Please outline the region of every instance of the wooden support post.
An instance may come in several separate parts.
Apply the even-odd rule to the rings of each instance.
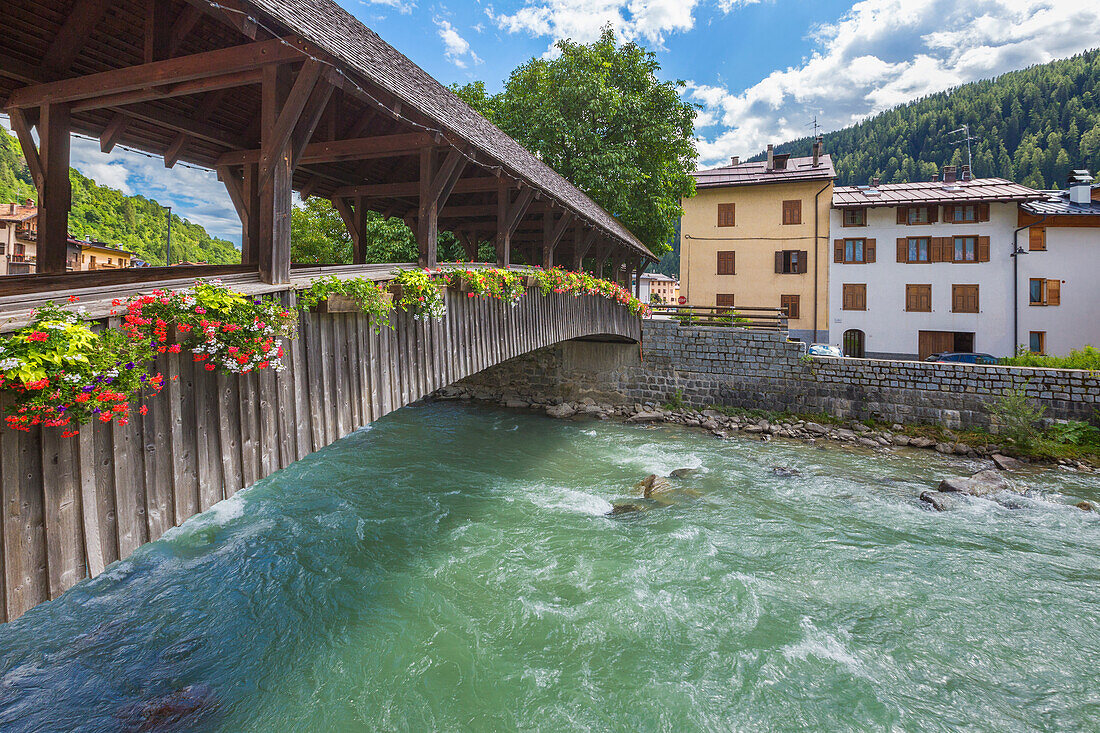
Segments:
[[[36,273],[63,274],[66,270],[68,214],[71,204],[71,186],[69,176],[71,115],[67,104],[41,106],[38,127],[41,148],[39,157],[44,180],[39,192],[37,259]]]
[[[458,235],[459,239],[463,246],[465,255],[467,261],[472,262],[477,261],[478,251],[478,238],[475,233],[465,232]]]
[[[575,232],[575,242],[573,254],[573,269],[576,271],[581,271],[584,259],[597,237],[597,231],[594,229],[586,231],[578,222]]]
[[[573,214],[567,211],[563,213],[560,219],[554,224],[554,216],[552,210],[547,210],[543,216],[543,237],[542,266],[546,269],[552,268],[555,262],[554,253],[565,232],[573,220]]]
[[[365,244],[363,236],[365,229],[366,210],[363,199],[357,199],[354,205],[346,198],[334,197],[332,201],[334,207],[340,215],[352,240],[353,252],[353,264],[365,264]]]
[[[431,198],[432,183],[435,176],[435,151],[431,148],[423,148],[420,154],[419,189],[419,202],[416,233],[418,248],[418,263],[421,268],[437,268],[438,224],[438,211],[437,202]]]
[[[637,259],[637,264],[635,268],[635,297],[640,299],[641,295],[641,288],[640,286],[641,278],[646,266],[646,260],[640,256]]]
[[[259,184],[258,164],[250,164],[243,167],[243,178],[242,193],[246,216],[242,218],[242,264],[251,265],[258,265],[258,253],[260,237],[261,200]]]
[[[275,128],[281,117],[288,86],[284,67],[265,66],[262,88],[262,147],[267,155],[268,175],[265,183],[262,174],[258,180],[260,193],[260,209],[257,256],[258,268],[262,281],[272,284],[289,282],[290,266],[291,171],[289,149],[289,134],[284,135]],[[277,146],[276,135],[281,136],[281,144]]]

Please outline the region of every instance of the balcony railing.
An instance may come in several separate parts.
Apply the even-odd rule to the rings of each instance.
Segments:
[[[780,308],[758,307],[747,307],[672,305],[651,305],[651,318],[662,318],[676,320],[683,326],[722,327],[737,327],[757,330],[786,331],[788,327],[788,318],[785,310]]]

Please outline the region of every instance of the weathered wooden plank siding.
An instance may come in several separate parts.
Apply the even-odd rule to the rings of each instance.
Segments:
[[[285,466],[408,403],[504,360],[567,339],[598,334],[640,339],[640,322],[618,305],[598,297],[545,296],[532,289],[516,307],[447,290],[448,312],[442,322],[420,321],[398,311],[391,314],[392,329],[377,329],[371,319],[359,314],[300,314],[299,337],[285,347],[285,371],[229,376],[210,371],[188,353],[160,357],[157,366],[167,381],[164,391],[149,400],[147,415],[134,414],[128,426],[95,423],[83,427],[77,437],[61,438],[57,429],[19,433],[0,427],[0,620],[11,620],[162,535],[165,531]],[[293,308],[294,294],[284,293],[284,303]]]

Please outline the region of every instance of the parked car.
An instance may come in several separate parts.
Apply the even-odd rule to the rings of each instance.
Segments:
[[[940,363],[956,363],[990,365],[995,365],[999,363],[998,359],[989,354],[983,353],[953,352],[942,352],[944,353],[933,354],[927,357],[926,361]]]
[[[827,344],[819,343],[814,343],[809,345],[808,350],[808,354],[812,356],[818,356],[841,357],[842,355],[839,347]]]

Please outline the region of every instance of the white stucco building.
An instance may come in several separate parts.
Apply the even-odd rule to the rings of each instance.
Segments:
[[[1021,205],[1020,225],[1029,225],[1019,236],[1022,252],[1019,256],[1017,342],[1035,352],[1063,356],[1088,344],[1100,348],[1100,186],[1094,186],[1088,171],[1076,171],[1070,181],[1068,190],[1044,192],[1047,198]]]
[[[986,352],[998,357],[1013,355],[1013,245],[1020,203],[1044,199],[1043,193],[1003,179],[971,179],[965,168],[956,181],[955,170],[945,166],[943,181],[835,188],[830,219],[832,254],[829,270],[829,334],[846,355],[888,358],[921,358],[942,351]]]
[[[669,276],[659,273],[647,273],[642,273],[639,294],[640,300],[647,303],[652,302],[652,295],[659,296],[661,303],[675,305],[680,294],[680,285],[678,280]],[[637,277],[632,285],[632,291],[636,283]]]

